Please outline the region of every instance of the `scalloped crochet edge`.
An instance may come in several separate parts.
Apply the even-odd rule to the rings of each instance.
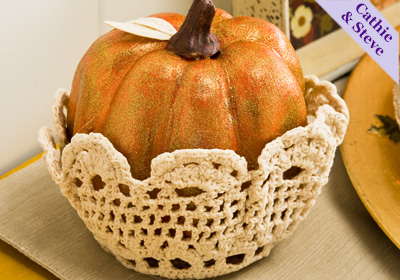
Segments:
[[[276,243],[290,235],[306,217],[322,188],[327,182],[337,146],[342,142],[350,118],[345,102],[337,95],[335,86],[328,82],[320,81],[314,76],[308,76],[306,80],[305,98],[310,122],[307,126],[293,129],[266,145],[258,159],[259,166],[257,170],[247,171],[247,161],[231,150],[207,149],[180,150],[162,154],[152,160],[150,178],[140,181],[132,178],[129,165],[125,157],[115,149],[108,139],[98,133],[76,135],[67,144],[64,108],[69,96],[65,90],[58,90],[53,108],[56,129],[60,144],[60,150],[56,150],[51,131],[45,127],[39,131],[39,141],[45,153],[45,160],[52,178],[60,187],[62,193],[76,210],[96,239],[106,251],[111,252],[125,266],[140,272],[170,278],[204,278],[217,276],[238,270],[263,257],[267,256]]]

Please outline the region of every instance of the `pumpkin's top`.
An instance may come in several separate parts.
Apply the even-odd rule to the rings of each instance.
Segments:
[[[167,50],[171,51],[187,59],[199,59],[213,56],[219,51],[220,45],[218,37],[210,31],[215,12],[215,7],[211,0],[195,0],[192,5],[186,18],[179,30],[170,40],[167,46]]]
[[[112,30],[101,37],[89,48],[77,68],[69,100],[67,126],[69,138],[78,133],[98,132],[108,138],[117,150],[127,158],[134,178],[143,180],[149,177],[152,159],[165,152],[186,149],[226,149],[233,150],[248,161],[249,169],[257,168],[259,155],[266,144],[292,128],[306,125],[306,110],[303,93],[304,89],[303,74],[296,54],[287,37],[274,25],[264,20],[248,17],[233,17],[224,11],[215,9],[210,0],[195,0],[187,18],[175,13],[164,13],[153,15],[170,23],[178,32],[170,42],[141,37],[118,30]],[[186,53],[185,46],[190,50]],[[216,47],[218,40],[220,47]]]

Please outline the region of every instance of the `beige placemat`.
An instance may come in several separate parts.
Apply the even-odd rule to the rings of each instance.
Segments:
[[[329,183],[324,188],[316,204],[307,218],[289,239],[284,240],[273,249],[271,255],[238,272],[217,278],[221,279],[400,279],[400,250],[394,246],[375,223],[363,206],[351,185],[347,175],[339,152],[337,152]],[[52,182],[42,159],[5,179],[0,181],[0,238],[15,247],[62,279],[120,279],[156,279],[153,277],[139,274],[123,267],[109,254],[102,250],[65,198],[61,196],[58,186]]]

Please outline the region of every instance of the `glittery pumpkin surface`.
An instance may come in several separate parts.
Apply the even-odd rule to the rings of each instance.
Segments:
[[[128,160],[134,178],[145,179],[150,175],[151,160],[159,154],[180,149],[211,148],[230,149],[247,159],[250,168],[257,167],[257,159],[265,145],[288,130],[306,123],[306,110],[303,96],[304,86],[302,71],[297,57],[288,39],[277,28],[267,21],[248,17],[234,18],[224,11],[217,9],[212,28],[222,44],[219,54],[209,59],[188,61],[166,50],[167,42],[140,37],[117,30],[112,30],[94,42],[82,59],[75,73],[68,109],[67,130],[70,138],[77,133],[101,132]],[[167,20],[178,30],[185,17],[171,12],[152,15]]]

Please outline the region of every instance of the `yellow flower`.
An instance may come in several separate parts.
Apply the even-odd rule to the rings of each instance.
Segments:
[[[300,5],[295,11],[290,23],[293,36],[298,39],[303,37],[307,35],[311,28],[311,22],[313,18],[312,10],[304,5]]]

